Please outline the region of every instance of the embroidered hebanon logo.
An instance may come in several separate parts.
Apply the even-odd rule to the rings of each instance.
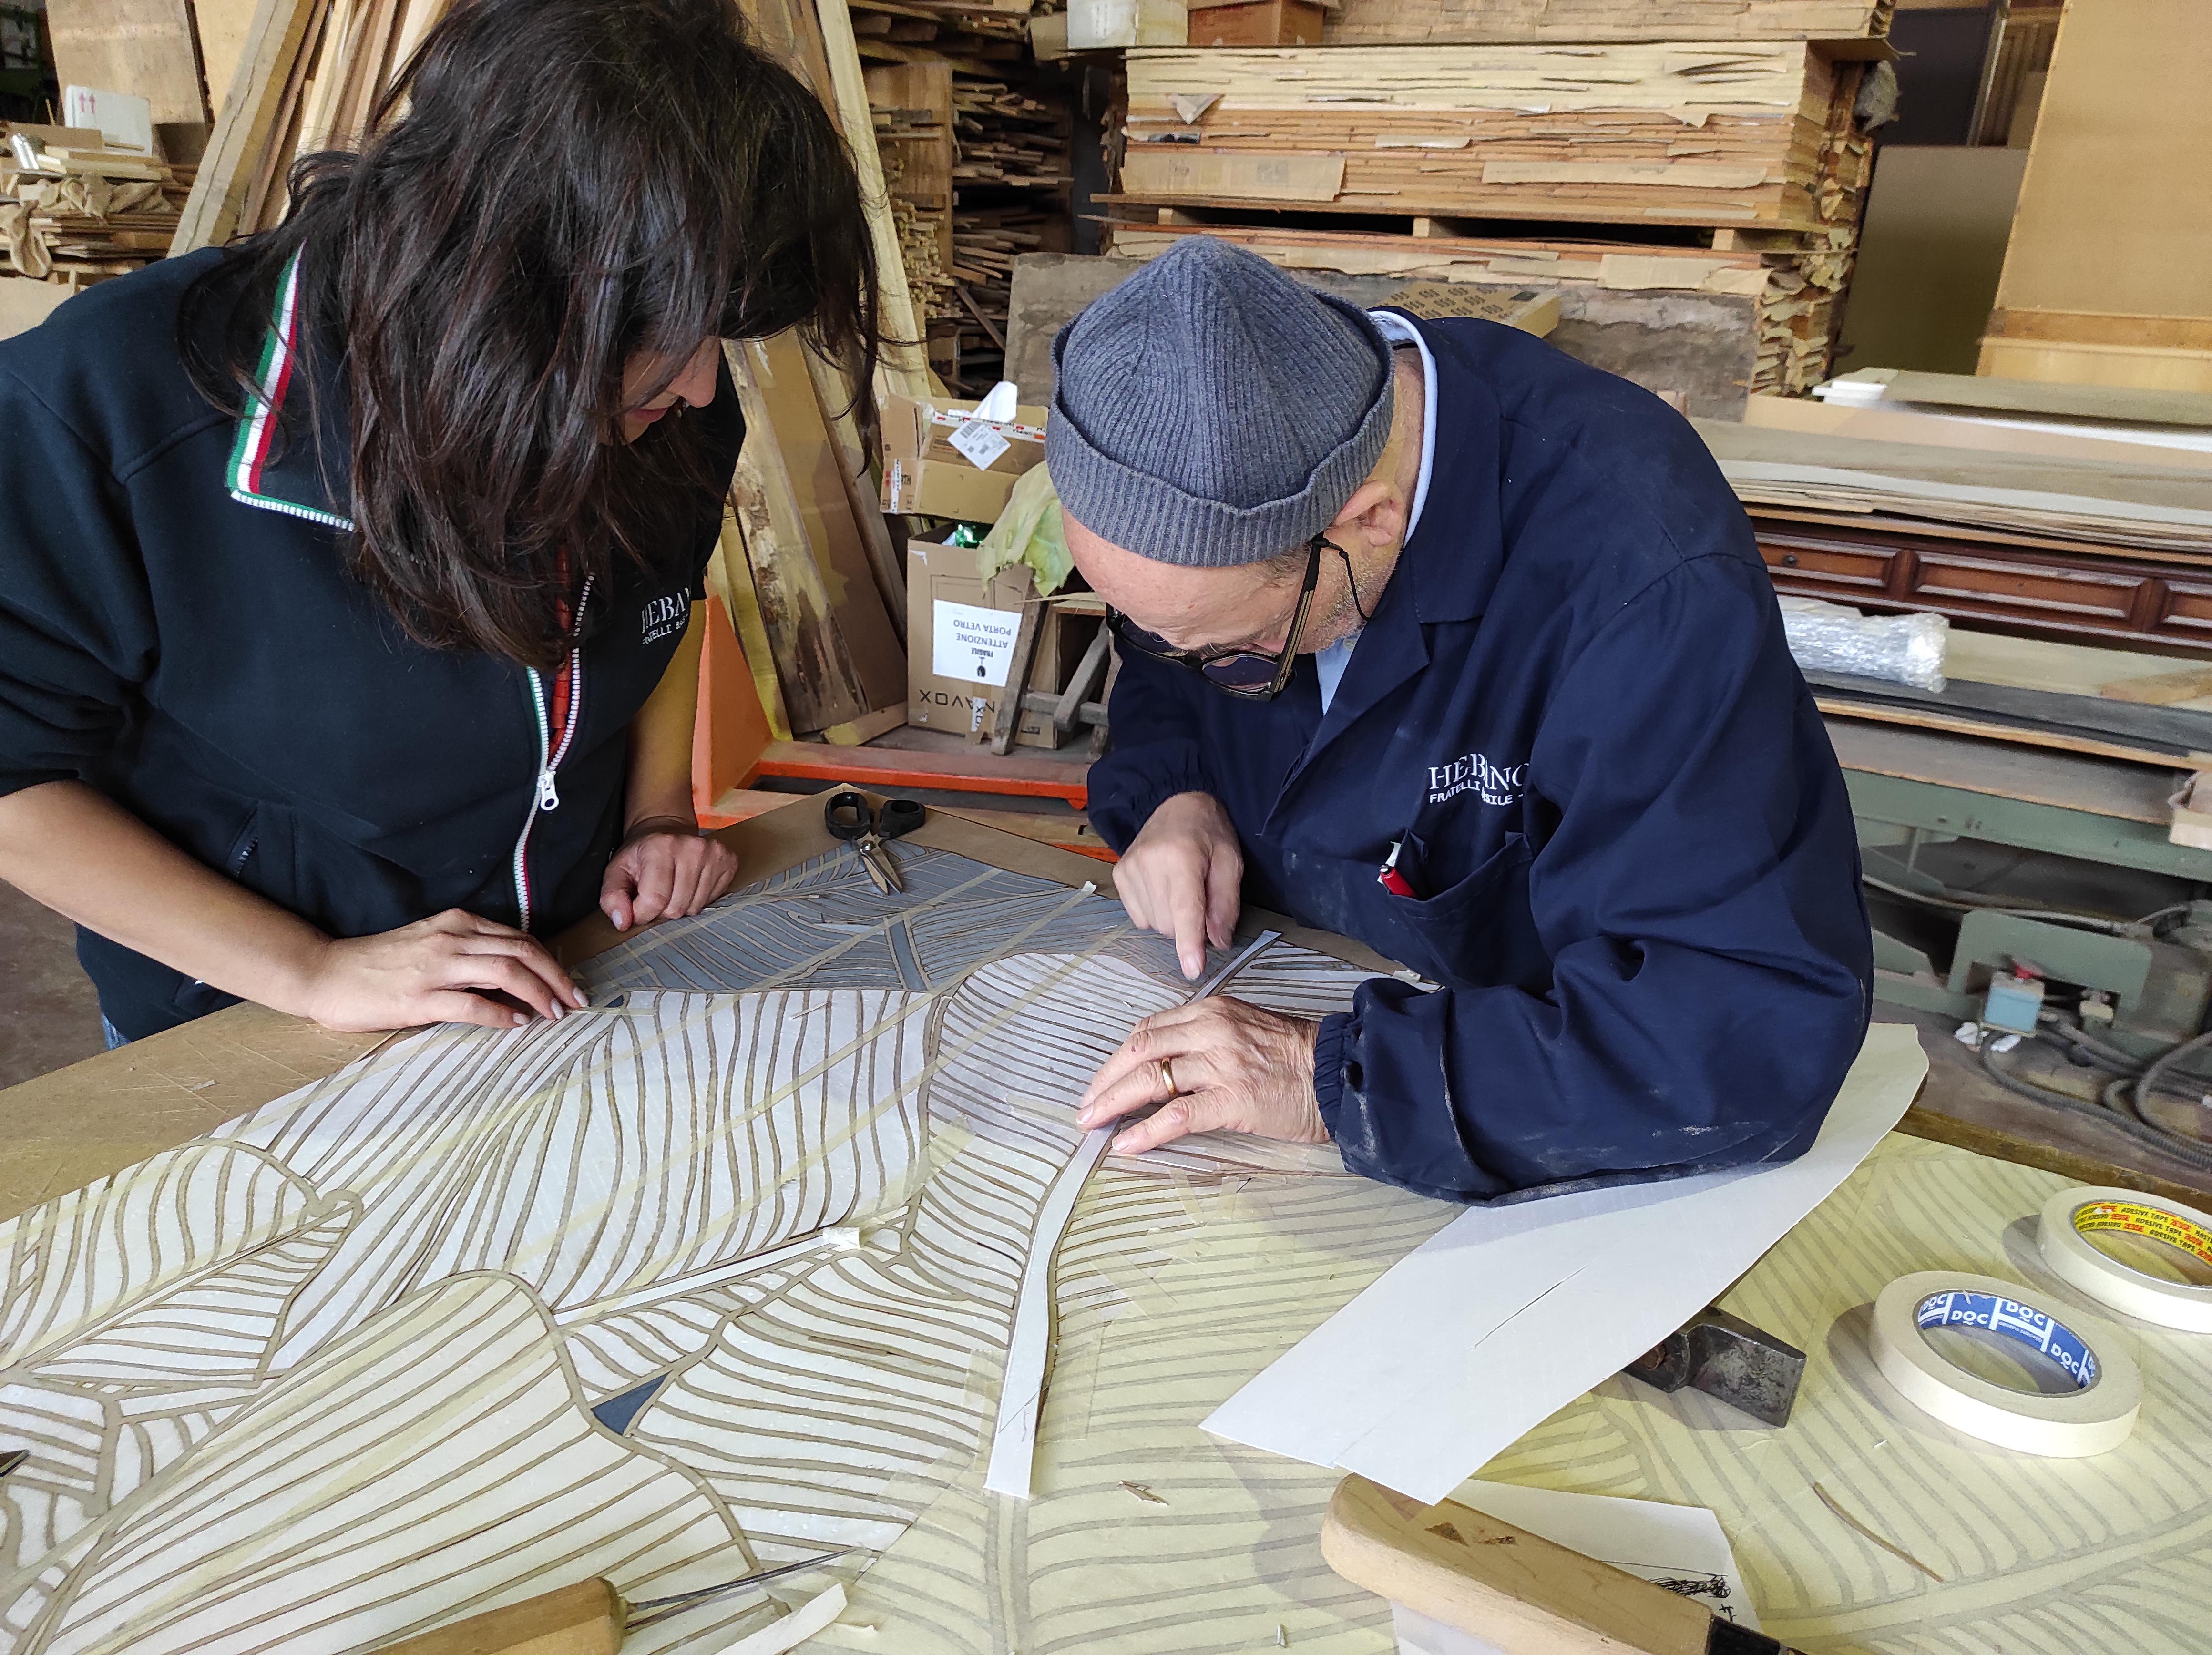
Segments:
[[[1520,800],[1525,790],[1526,762],[1504,767],[1478,751],[1429,768],[1429,803],[1439,804],[1468,791],[1476,792],[1486,805],[1509,805]]]
[[[641,611],[641,645],[647,645],[681,629],[688,621],[690,603],[688,594],[676,593],[655,597],[646,603]]]

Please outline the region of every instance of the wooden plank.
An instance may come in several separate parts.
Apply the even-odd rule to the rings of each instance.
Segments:
[[[905,638],[906,590],[903,562],[891,540],[887,521],[881,509],[879,484],[859,425],[859,397],[871,393],[853,391],[842,373],[802,345],[800,350],[837,463],[839,478],[866,555],[866,563],[896,634],[903,645]]]
[[[1124,196],[1332,203],[1336,210],[1769,226],[1855,226],[1869,147],[1855,128],[1850,98],[1861,72],[1796,43],[1752,41],[1718,45],[1651,41],[1619,44],[1340,48],[1142,49],[1128,52]],[[1344,167],[1333,191],[1325,168],[1335,157]]]
[[[773,743],[761,761],[761,774],[793,779],[850,783],[874,789],[921,789],[1060,799],[1080,809],[1087,803],[1087,766],[1015,753],[996,757],[972,746],[958,755],[875,747],[843,748],[821,743],[796,742]]]
[[[223,100],[172,245],[176,255],[228,241],[238,233],[258,161],[271,145],[285,113],[285,95],[313,23],[318,20],[320,0],[259,0],[244,52]]]
[[[204,125],[210,118],[203,91],[196,35],[186,0],[49,0],[47,12],[56,75],[60,83],[146,97],[155,124],[181,123]]]
[[[904,704],[904,659],[860,550],[836,461],[794,338],[729,345],[726,354],[749,429],[738,466],[738,513],[763,621],[793,730],[805,734],[851,722],[884,706]]]
[[[1948,712],[1930,707],[1857,700],[1845,695],[1815,691],[1816,706],[1825,714],[1963,735],[2081,755],[2112,758],[2165,771],[2212,767],[2212,754],[2176,754],[2092,736],[2010,724],[1991,718]]]
[[[191,0],[191,11],[199,48],[203,82],[210,104],[217,113],[251,40],[257,7],[252,0]]]
[[[1978,361],[1979,371],[1995,376],[2044,380],[2063,384],[2136,388],[2155,391],[2212,393],[2212,352],[1989,337],[1981,340]]]
[[[1934,731],[1838,717],[1827,719],[1826,728],[1839,762],[1845,770],[1882,775],[2164,828],[2171,820],[2172,771]]]
[[[2119,387],[2054,384],[1996,376],[1899,372],[1878,375],[1884,385],[1883,403],[1918,403],[2064,418],[2212,428],[2212,394],[2185,391],[2164,392]]]
[[[2161,466],[2212,472],[2212,451],[2139,444],[2120,437],[2108,438],[1950,416],[1936,410],[1879,403],[1869,408],[1800,397],[1755,395],[1747,399],[1743,423],[1768,428],[1984,452],[2124,464],[2152,460]]]
[[[2212,153],[2212,35],[2199,0],[2100,0],[2066,8],[2057,33],[1996,300],[2002,310],[2212,318],[2212,170],[2203,159]],[[1985,361],[1985,371],[2042,373],[2057,362],[2013,351],[2002,370]]]
[[[1344,0],[1326,23],[1322,39],[1325,45],[1460,44],[1533,41],[1823,39],[1881,37],[1887,32],[1891,7],[1887,0],[1658,0],[1626,8],[1617,0]]]
[[[2212,697],[2212,664],[2175,672],[2167,672],[2105,682],[2098,687],[2096,693],[2102,697],[2151,705],[2169,705]]]
[[[883,386],[893,393],[923,398],[931,393],[921,351],[924,330],[913,306],[895,223],[890,209],[858,46],[846,0],[818,0],[816,9],[830,85],[816,90],[836,112],[860,175],[864,206],[878,264],[878,301],[884,326],[893,343],[886,347],[878,374]]]
[[[711,594],[720,598],[732,621],[757,698],[766,716],[772,740],[790,741],[792,733],[747,553],[744,531],[733,506],[726,508],[722,530],[706,575]]]

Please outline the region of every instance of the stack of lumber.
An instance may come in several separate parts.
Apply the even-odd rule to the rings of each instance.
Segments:
[[[957,370],[960,306],[954,290],[953,161],[954,158],[952,65],[942,60],[935,63],[901,64],[868,69],[865,79],[887,197],[895,223],[915,313],[926,330],[933,362]]]
[[[1893,0],[1653,0],[1631,6],[1616,0],[1343,0],[1324,24],[1323,42],[1328,45],[1482,43],[1486,41],[1553,39],[1570,42],[1658,39],[1686,40],[1824,39],[1878,37],[1887,33]]]
[[[0,126],[0,272],[75,286],[126,273],[169,252],[192,181],[194,168],[172,166],[145,155],[108,149],[98,131],[46,126]]]
[[[276,225],[284,215],[286,173],[295,158],[319,149],[347,146],[364,131],[376,101],[425,33],[443,14],[447,0],[267,0],[245,35],[179,233],[180,250],[216,244]]]
[[[1966,622],[2212,653],[2212,396],[2057,385],[1978,377],[1867,370],[1824,387],[1837,401],[1749,398],[1741,425],[1701,420],[1696,425],[1751,514],[1762,550],[1779,590],[1881,609],[1930,609]]]
[[[1270,203],[1360,212],[1811,230],[1856,224],[1869,147],[1851,113],[1863,64],[1838,61],[1803,42],[1680,43],[1205,50],[1139,49],[1129,53],[1124,197],[1159,203]]]
[[[1747,306],[1710,302],[1668,318],[1673,324],[1747,336],[1748,377],[1730,376],[1748,392],[1802,395],[1826,375],[1850,262],[1850,233],[1838,230],[1814,238],[1759,238],[1781,244],[1760,251],[1732,235],[1729,250],[1542,239],[1492,239],[1142,223],[1133,219],[1115,223],[1112,245],[1117,256],[1148,259],[1185,234],[1206,233],[1238,243],[1285,269],[1398,276],[1407,280],[1557,288],[1583,314],[1602,314],[1611,295],[1679,294],[1711,300],[1746,299]],[[1721,406],[1692,404],[1698,413],[1735,415],[1741,396]],[[1687,390],[1678,383],[1651,385],[1655,390]]]
[[[926,325],[931,367],[955,391],[978,394],[997,380],[1002,369],[1012,258],[1024,252],[1068,246],[1071,131],[1066,77],[1029,59],[1025,11],[899,0],[855,0],[853,15],[860,56],[872,64],[866,77],[902,240],[936,249],[929,263],[909,260],[908,276],[917,318]]]

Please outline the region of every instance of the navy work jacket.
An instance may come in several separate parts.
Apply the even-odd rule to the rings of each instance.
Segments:
[[[1435,463],[1422,514],[1324,716],[1310,656],[1273,703],[1235,700],[1184,669],[1126,652],[1109,707],[1115,747],[1091,773],[1091,816],[1109,845],[1124,849],[1161,801],[1188,790],[1214,795],[1240,834],[1249,900],[1360,941],[1441,986],[1436,992],[1379,977],[1322,1027],[1316,1059],[1319,1109],[1350,1168],[1423,1193],[1472,1202],[1553,1192],[1576,1181],[1651,1179],[1797,1155],[1809,1146],[1865,1034],[1872,956],[1850,808],[1826,730],[1786,646],[1775,598],[1741,509],[1692,427],[1652,396],[1516,330],[1468,320],[1417,323],[1437,364]],[[1394,895],[1377,878],[1395,842],[1414,896]]]
[[[281,294],[261,373],[274,410],[239,421],[210,407],[187,379],[175,338],[181,293],[222,256],[212,251],[161,262],[69,300],[40,326],[0,345],[0,794],[67,778],[89,781],[190,854],[336,937],[373,935],[455,906],[549,935],[592,912],[625,809],[629,727],[673,657],[720,526],[720,500],[704,502],[697,539],[658,578],[626,566],[585,603],[582,644],[558,675],[476,651],[429,649],[410,640],[343,563],[348,443],[336,351],[325,351],[313,430],[304,379],[290,372],[293,319]],[[232,1003],[232,997],[94,933],[80,931],[79,953],[111,1024],[138,1038]],[[733,467],[743,425],[726,376],[714,403],[689,417],[714,422],[716,464]]]

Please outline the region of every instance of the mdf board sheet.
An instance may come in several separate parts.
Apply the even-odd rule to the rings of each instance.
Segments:
[[[2068,6],[2059,28],[1996,300],[2002,309],[2153,317],[2212,318],[2212,32],[2202,0],[2094,0]]]
[[[2069,384],[2193,392],[2212,392],[2212,351],[1984,336],[1978,355],[1978,371],[1990,375]]]
[[[1892,8],[1887,0],[1653,0],[1652,3],[1625,5],[1619,0],[1345,0],[1324,26],[1323,42],[1329,45],[1459,44],[1552,39],[1567,41],[1676,39],[1829,39],[1880,36],[1887,31]]]
[[[1872,366],[1966,374],[1974,371],[1979,339],[1994,301],[2027,160],[2024,152],[1987,147],[1882,145],[1878,152],[1869,190],[1842,336],[1842,359],[1850,368]]]
[[[210,102],[218,112],[251,39],[256,9],[253,0],[193,0],[191,10],[199,45],[203,77]]]
[[[153,123],[207,123],[210,115],[204,95],[191,15],[185,0],[52,0],[47,12],[58,78],[64,84],[121,92],[149,99]]]
[[[1751,43],[1726,46],[1662,44],[1140,51],[1129,53],[1125,190],[1137,197],[1325,202],[1349,210],[1808,227],[1853,219],[1866,145],[1850,131],[1847,94],[1857,74],[1801,44]],[[1262,155],[1290,166],[1268,195],[1253,194],[1225,173],[1236,156]],[[1326,157],[1342,157],[1341,184],[1331,193]]]

